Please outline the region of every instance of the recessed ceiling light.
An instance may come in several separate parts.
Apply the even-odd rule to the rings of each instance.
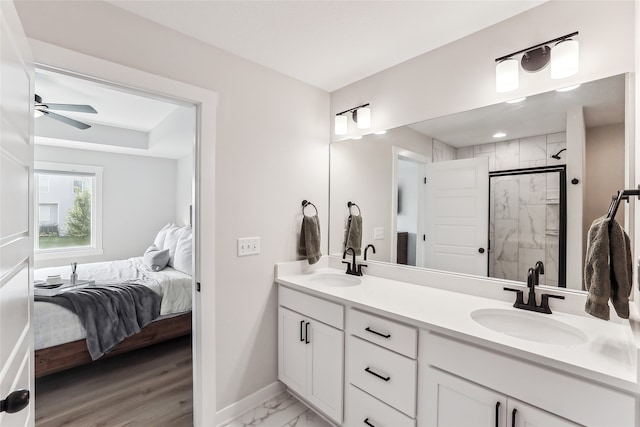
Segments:
[[[505,102],[511,104],[522,102],[527,98],[525,97],[520,97],[522,98],[518,98],[511,100]]]
[[[374,134],[379,135],[387,134],[385,133],[388,131],[384,130],[379,131],[375,132],[374,133]]]
[[[569,86],[564,88],[558,89],[557,88],[556,92],[565,92],[570,91],[576,89],[582,85],[578,84],[577,85]]]
[[[506,136],[506,133],[502,132],[498,132],[493,135],[493,138],[501,138]]]
[[[351,138],[354,140],[359,140],[363,138],[362,136],[355,136]]]

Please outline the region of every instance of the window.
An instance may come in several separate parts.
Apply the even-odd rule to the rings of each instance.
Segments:
[[[56,163],[35,162],[35,178],[39,184],[39,190],[35,196],[37,209],[35,217],[38,235],[35,241],[36,258],[45,259],[102,254],[101,196],[102,167]]]

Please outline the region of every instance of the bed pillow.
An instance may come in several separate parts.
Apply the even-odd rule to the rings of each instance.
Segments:
[[[162,250],[155,245],[151,245],[145,252],[143,256],[143,263],[149,267],[153,271],[160,271],[166,267],[169,261],[170,255],[168,249]]]
[[[177,243],[180,237],[180,236],[184,229],[184,227],[180,227],[175,224],[171,224],[173,225],[167,230],[164,242],[162,249],[169,249],[170,259],[169,265],[173,266],[171,262],[174,256],[176,248]]]
[[[181,233],[177,243],[175,252],[170,261],[170,263],[174,269],[189,275],[192,275],[192,227],[186,226]]]
[[[176,226],[175,224],[170,222],[160,229],[155,238],[153,243],[157,248],[161,249],[163,248],[167,232],[172,226]]]

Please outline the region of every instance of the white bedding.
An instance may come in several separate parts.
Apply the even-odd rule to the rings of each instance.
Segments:
[[[185,312],[190,311],[192,306],[192,277],[169,267],[157,272],[152,271],[142,261],[142,257],[137,257],[124,260],[84,264],[78,264],[77,271],[79,279],[95,280],[97,284],[130,283],[141,283],[162,296],[161,311],[161,316],[166,317]],[[36,301],[34,305],[34,312],[33,319],[36,350],[78,340],[85,338],[85,331],[77,316],[67,309],[51,303]],[[39,269],[34,271],[34,280],[45,280],[48,275],[59,275],[65,279],[71,275],[70,266]]]

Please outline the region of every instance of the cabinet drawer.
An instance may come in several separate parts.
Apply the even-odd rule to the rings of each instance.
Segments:
[[[279,285],[279,293],[278,297],[280,305],[287,307],[295,311],[339,329],[344,330],[344,310],[343,306],[302,293],[290,289]]]
[[[345,425],[351,427],[415,427],[415,420],[410,418],[352,385],[348,385],[345,420]]]
[[[415,359],[417,355],[417,329],[403,324],[353,309],[347,310],[347,331],[352,334],[364,339],[405,355],[408,357]]]
[[[353,336],[349,336],[347,342],[348,374],[348,381],[354,385],[410,416],[415,417],[416,384],[417,382],[416,361]]]

